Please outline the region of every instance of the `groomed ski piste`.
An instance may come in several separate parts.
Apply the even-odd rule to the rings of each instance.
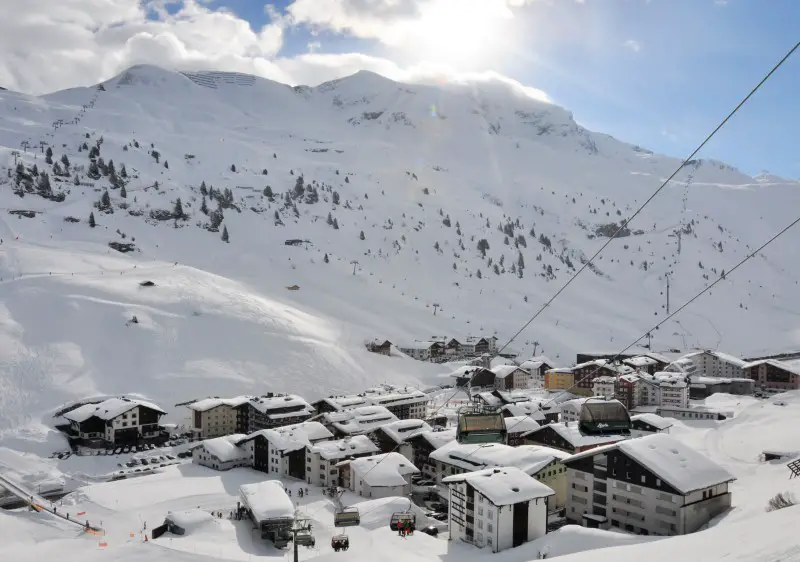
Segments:
[[[800,560],[795,527],[800,517],[800,507],[794,506],[768,513],[766,504],[776,493],[800,494],[800,479],[790,479],[785,460],[765,462],[759,459],[763,450],[791,450],[799,448],[794,429],[800,421],[800,393],[792,392],[765,400],[720,394],[705,400],[705,405],[733,414],[727,421],[674,421],[669,434],[722,465],[738,479],[732,485],[733,509],[711,522],[709,528],[687,536],[665,538],[645,537],[569,525],[521,547],[495,554],[455,541],[448,541],[446,531],[435,538],[418,531],[404,538],[388,528],[391,513],[410,509],[408,498],[365,499],[347,491],[342,498],[344,505],[357,506],[361,515],[361,526],[337,530],[333,525],[334,504],[317,487],[309,487],[309,494],[301,499],[297,491],[308,486],[298,481],[284,480],[299,515],[310,519],[317,546],[313,548],[299,547],[300,560],[371,562],[377,559],[393,562],[476,562],[490,555],[501,562],[524,562],[557,557],[565,562],[690,560],[768,562]],[[65,562],[91,562],[95,560],[150,561],[289,559],[290,549],[276,549],[260,538],[249,520],[230,520],[227,515],[236,508],[240,485],[264,481],[265,473],[243,468],[220,472],[185,462],[135,479],[84,485],[58,502],[59,512],[79,513],[105,530],[103,537],[93,536],[47,513],[36,513],[23,509],[0,513],[0,537],[5,555],[23,562],[57,557]],[[208,518],[190,526],[182,537],[170,533],[145,541],[145,536],[172,512],[198,510],[223,514],[223,518]],[[17,461],[21,470],[39,470],[70,477],[56,468],[58,462],[29,455],[12,454],[6,449],[2,458],[7,470]],[[93,457],[71,458],[71,467],[90,474],[106,460]],[[344,531],[350,538],[350,550],[336,553],[330,549],[330,537]],[[418,526],[426,523],[423,513],[417,512]]]

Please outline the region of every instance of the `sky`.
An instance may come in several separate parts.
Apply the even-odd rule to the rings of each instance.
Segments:
[[[246,72],[286,83],[315,85],[365,68],[399,81],[496,76],[524,85],[532,95],[570,109],[580,125],[659,152],[678,157],[687,155],[800,38],[800,1],[792,0],[289,0],[268,3],[253,0],[4,0],[0,2],[0,86],[37,95],[65,88],[90,85],[112,77],[133,64],[148,63],[181,70],[211,69]],[[699,155],[719,159],[752,174],[765,171],[800,179],[800,155],[795,137],[800,114],[800,55],[798,51]]]

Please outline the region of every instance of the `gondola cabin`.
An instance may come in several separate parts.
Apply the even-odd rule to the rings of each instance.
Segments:
[[[616,434],[629,432],[631,427],[630,415],[624,405],[617,400],[593,399],[588,399],[581,407],[579,427],[582,431],[588,434]]]
[[[470,413],[460,414],[456,434],[456,439],[459,443],[468,444],[504,443],[506,439],[507,431],[504,419],[502,413]]]
[[[342,510],[337,510],[334,515],[334,527],[345,527],[358,526],[360,523],[360,515],[358,509],[354,507],[349,507]]]
[[[416,524],[416,515],[411,512],[396,512],[392,514],[390,521],[390,528],[393,532],[398,530],[398,525],[401,521],[405,526],[411,525],[412,529]]]

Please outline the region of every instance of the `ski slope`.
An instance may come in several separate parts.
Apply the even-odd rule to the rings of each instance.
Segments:
[[[88,396],[139,393],[165,406],[198,397],[272,391],[298,392],[310,400],[332,392],[360,390],[377,382],[430,384],[446,369],[402,358],[373,356],[364,350],[363,341],[381,337],[400,343],[442,335],[496,335],[503,343],[607,240],[597,235],[630,215],[680,162],[580,127],[566,109],[532,99],[502,83],[406,85],[366,72],[311,88],[292,88],[255,77],[226,73],[179,73],[138,65],[96,88],[77,88],[38,97],[0,91],[0,421],[6,440],[23,433],[42,436],[41,423],[62,403]],[[665,316],[667,273],[672,308],[688,299],[794,217],[800,199],[799,182],[768,176],[752,178],[712,159],[692,162],[629,227],[635,233],[617,240],[511,345],[524,356],[537,350],[568,366],[578,351],[620,350]],[[653,349],[710,347],[741,355],[792,350],[798,343],[797,263],[791,257],[798,235],[791,232],[653,335]],[[17,187],[15,161],[44,171],[45,147],[50,146],[56,163],[66,154],[71,176],[50,177],[53,191],[65,195],[61,203]],[[83,144],[126,171],[125,198],[106,175],[89,179],[90,160]],[[230,193],[217,233],[207,229],[219,200],[201,194],[201,184]],[[180,197],[185,219],[166,219]],[[109,247],[109,242],[135,244],[125,255]],[[113,214],[95,206],[107,191]],[[482,256],[477,243],[485,239],[489,249]]]

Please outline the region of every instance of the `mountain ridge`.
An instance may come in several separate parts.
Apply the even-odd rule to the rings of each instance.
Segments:
[[[363,73],[307,90],[254,79],[251,85],[226,84],[222,72],[216,88],[200,86],[183,74],[142,65],[93,88],[72,89],[37,98],[6,92],[0,93],[0,238],[0,290],[6,303],[0,319],[3,407],[5,426],[17,426],[29,415],[83,394],[143,393],[166,403],[179,403],[188,392],[210,395],[278,390],[318,396],[333,391],[361,390],[373,380],[433,384],[447,368],[367,353],[363,341],[377,337],[403,342],[439,335],[513,335],[682,162],[581,128],[567,110],[535,99],[459,85],[408,85]],[[621,349],[665,316],[667,274],[673,310],[787,223],[800,202],[800,183],[768,176],[754,178],[721,163],[698,159],[688,165],[575,282],[511,346],[524,354],[544,353],[567,366],[579,350]],[[742,355],[784,351],[800,343],[796,289],[800,266],[787,259],[798,239],[793,232],[654,334],[653,349],[716,347]],[[137,285],[148,278],[157,284],[151,291]],[[47,146],[53,151],[52,164],[45,164]]]

